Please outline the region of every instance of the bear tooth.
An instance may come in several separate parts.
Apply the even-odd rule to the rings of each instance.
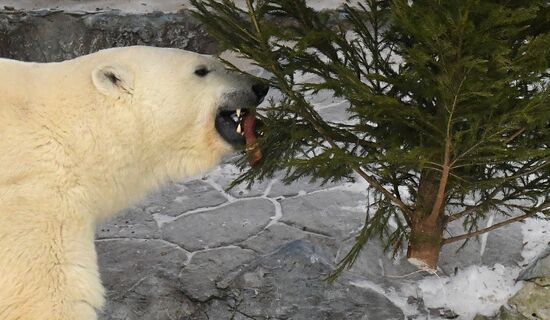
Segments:
[[[239,107],[237,110],[236,108],[236,113],[237,117],[240,117],[241,113],[241,109]]]
[[[241,133],[242,132],[241,128],[241,124],[239,123],[236,130],[237,133]]]

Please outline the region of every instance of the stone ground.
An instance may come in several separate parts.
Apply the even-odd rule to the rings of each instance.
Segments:
[[[322,279],[350,247],[363,221],[366,201],[361,184],[340,183],[322,186],[301,180],[287,186],[276,179],[253,186],[249,191],[243,187],[223,191],[237,172],[230,159],[225,164],[197,179],[172,183],[142,202],[97,228],[97,245],[102,276],[108,291],[108,304],[102,319],[122,320],[145,319],[340,319],[404,319],[411,308],[418,308],[418,315],[409,319],[437,319],[445,310],[424,308],[417,296],[402,297],[406,305],[391,297],[392,290],[408,282],[420,279],[423,275],[417,274],[402,278],[416,269],[402,259],[390,260],[375,242],[365,249],[355,266],[332,284]],[[498,263],[515,267],[520,259],[522,239],[519,224],[489,234],[484,244],[474,241],[458,254],[455,247],[447,247],[442,254],[441,267],[443,273],[449,274],[473,264],[491,265]],[[362,288],[352,283],[369,282],[372,288]]]
[[[224,190],[239,172],[232,163],[238,155],[234,155],[213,171],[191,180],[174,182],[97,229],[97,245],[102,276],[108,291],[108,304],[102,320],[167,319],[342,319],[351,320],[432,319],[447,318],[452,319],[456,316],[450,309],[425,307],[421,295],[399,293],[402,288],[429,275],[420,273],[402,257],[392,261],[382,250],[378,242],[374,241],[364,250],[353,267],[333,284],[323,280],[352,245],[356,233],[363,223],[366,206],[365,184],[342,182],[322,186],[303,179],[286,186],[277,178],[254,185],[250,190],[241,185],[229,191]],[[523,245],[521,225],[517,223],[495,231],[479,241],[472,241],[461,251],[456,251],[461,243],[446,246],[442,252],[440,264],[442,275],[452,275],[472,265],[493,266],[497,263],[511,267],[517,267]],[[340,121],[346,118],[343,105],[329,96],[314,97],[317,107],[325,118]],[[455,226],[457,235],[461,227]]]

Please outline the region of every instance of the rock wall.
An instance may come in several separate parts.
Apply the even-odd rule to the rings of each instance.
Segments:
[[[45,10],[28,12],[9,10],[0,11],[0,56],[19,60],[41,62],[61,61],[107,48],[134,45],[149,45],[163,47],[174,47],[204,53],[213,53],[217,50],[215,43],[198,24],[188,12],[168,13],[157,12],[145,14],[129,14],[118,11],[70,13],[53,10]]]

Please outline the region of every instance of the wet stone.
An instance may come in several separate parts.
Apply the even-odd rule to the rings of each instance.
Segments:
[[[169,241],[180,245],[190,251],[194,251],[209,248],[213,248],[236,243],[244,240],[260,232],[269,222],[271,217],[275,215],[275,209],[273,205],[269,200],[261,199],[253,199],[251,200],[241,200],[216,209],[195,214],[183,216],[170,223],[165,224],[162,229],[163,238]]]
[[[548,282],[540,285],[550,286],[550,244],[544,251],[533,261],[521,272],[518,278],[520,280],[532,280],[530,281],[546,278]]]

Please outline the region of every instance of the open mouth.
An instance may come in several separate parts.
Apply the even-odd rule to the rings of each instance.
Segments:
[[[234,147],[239,148],[244,146],[251,165],[255,165],[261,160],[262,156],[257,140],[257,121],[255,111],[254,109],[239,108],[234,110],[220,110],[216,116],[215,123],[216,130],[224,140]]]
[[[228,143],[234,147],[241,147],[247,144],[247,139],[256,138],[255,128],[256,116],[254,110],[250,109],[239,109],[241,108],[233,110],[220,110],[216,116],[216,129],[222,138]]]

